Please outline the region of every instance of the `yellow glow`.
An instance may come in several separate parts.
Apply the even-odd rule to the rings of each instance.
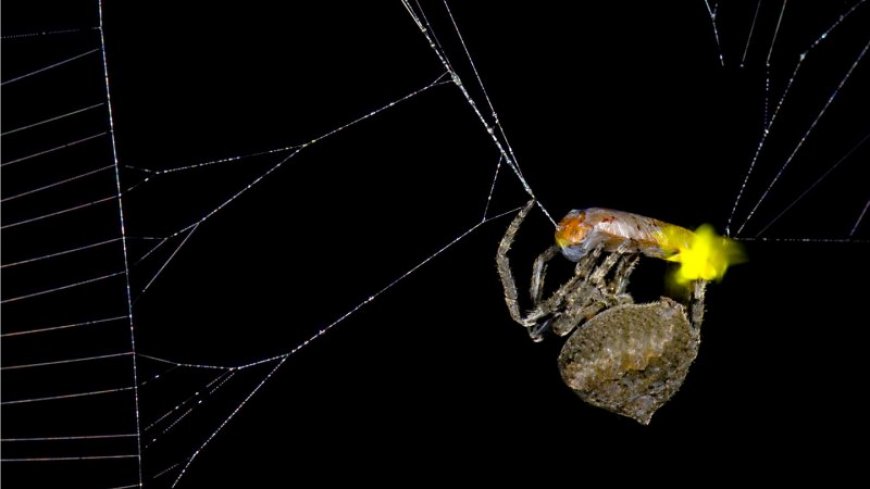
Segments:
[[[675,279],[678,284],[684,285],[697,280],[721,280],[730,265],[745,262],[745,257],[742,248],[738,243],[726,237],[717,235],[711,225],[704,224],[693,233],[687,234],[686,230],[677,226],[668,226],[663,229],[664,241],[676,250],[675,254],[667,258],[668,261],[677,262],[681,264],[675,275]]]

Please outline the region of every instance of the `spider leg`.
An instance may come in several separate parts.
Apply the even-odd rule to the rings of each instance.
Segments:
[[[599,245],[591,250],[578,261],[575,270],[575,276],[580,277],[583,281],[590,275],[595,268],[603,251],[603,245]]]
[[[629,278],[640,259],[640,254],[632,254],[630,255],[623,255],[623,259],[619,261],[610,284],[610,290],[616,295],[624,294],[628,285]]]
[[[575,269],[575,275],[565,283],[543,302],[537,302],[534,310],[529,313],[528,318],[537,318],[534,325],[530,327],[529,332],[531,338],[536,342],[541,341],[545,332],[549,329],[554,329],[556,325],[565,323],[571,319],[565,319],[572,309],[571,304],[578,301],[578,297],[585,297],[595,293],[595,289],[588,285],[587,280],[590,273],[595,267],[603,251],[603,246],[598,246],[581,258]],[[568,312],[562,312],[566,303],[569,304]],[[551,316],[541,323],[540,319],[547,316]]]
[[[602,253],[603,247],[597,247],[592,250],[579,261],[575,269],[575,275],[560,287],[548,298],[542,302],[536,303],[534,312],[537,312],[538,317],[548,314],[560,308],[565,302],[567,296],[573,293],[577,290],[579,284],[586,282],[590,272],[594,267]]]
[[[625,292],[628,282],[628,278],[639,260],[639,255],[635,253],[625,253],[629,245],[626,245],[607,255],[600,265],[595,266],[597,260],[591,260],[585,263],[578,263],[577,275],[586,277],[583,282],[578,283],[565,299],[567,305],[565,313],[554,319],[550,325],[553,333],[559,336],[564,336],[568,334],[581,324],[587,321],[604,310],[617,305],[633,302],[631,296]],[[612,278],[606,279],[612,270]]]
[[[545,333],[551,328],[552,323],[560,317],[560,315],[555,315],[550,317],[536,323],[528,328],[528,333],[530,338],[536,343],[543,341]]]
[[[520,311],[518,303],[518,295],[515,282],[512,273],[508,256],[507,256],[519,227],[534,204],[535,200],[531,200],[519,212],[513,219],[508,228],[499,245],[496,257],[497,269],[504,291],[504,298],[511,317],[514,321],[525,327],[529,327],[536,323],[536,318],[523,317]]]
[[[703,280],[697,280],[692,285],[692,290],[690,293],[688,309],[690,314],[690,320],[693,327],[699,328],[703,320],[705,309],[704,301],[706,288],[708,282]]]
[[[533,304],[538,304],[541,300],[543,292],[543,287],[547,269],[547,263],[559,253],[560,249],[559,245],[553,245],[540,254],[536,259],[533,266],[532,276],[530,290],[530,294]]]
[[[615,251],[607,255],[600,265],[596,267],[589,277],[590,282],[597,287],[602,288],[606,287],[605,278],[609,273],[618,263],[622,262],[630,245],[626,243],[618,247]]]

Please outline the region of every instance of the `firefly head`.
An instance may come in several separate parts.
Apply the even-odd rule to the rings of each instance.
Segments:
[[[567,259],[576,262],[586,253],[587,249],[585,241],[588,234],[593,228],[586,220],[586,212],[582,210],[572,210],[559,222],[555,235],[555,239],[563,254]]]

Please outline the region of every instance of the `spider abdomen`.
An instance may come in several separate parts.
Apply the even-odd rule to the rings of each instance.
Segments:
[[[653,414],[677,392],[698,352],[700,341],[700,330],[690,324],[683,306],[669,299],[663,299],[657,302],[646,304],[628,304],[615,307],[596,316],[570,336],[563,347],[559,357],[560,370],[564,380],[585,402],[634,419],[643,424],[648,424]]]

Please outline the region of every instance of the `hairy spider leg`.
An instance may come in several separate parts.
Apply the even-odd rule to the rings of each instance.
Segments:
[[[530,291],[533,307],[527,314],[523,315],[518,302],[518,293],[507,255],[512,245],[520,226],[535,203],[531,200],[513,219],[500,243],[496,259],[498,272],[505,292],[505,301],[512,319],[527,329],[530,336],[536,342],[541,341],[545,332],[549,330],[560,336],[566,335],[583,322],[605,309],[620,304],[633,302],[631,297],[624,293],[629,277],[640,256],[630,248],[630,244],[626,242],[600,260],[603,253],[603,245],[595,247],[578,259],[574,276],[556,290],[546,300],[542,300],[548,262],[560,253],[559,245],[549,247],[539,254],[533,264]]]
[[[499,245],[496,259],[497,263],[497,269],[504,291],[504,298],[511,317],[514,321],[527,328],[534,324],[538,319],[523,318],[519,308],[518,302],[517,291],[511,269],[509,260],[507,256],[520,225],[534,204],[535,200],[530,200],[523,209],[519,211],[510,224]]]

